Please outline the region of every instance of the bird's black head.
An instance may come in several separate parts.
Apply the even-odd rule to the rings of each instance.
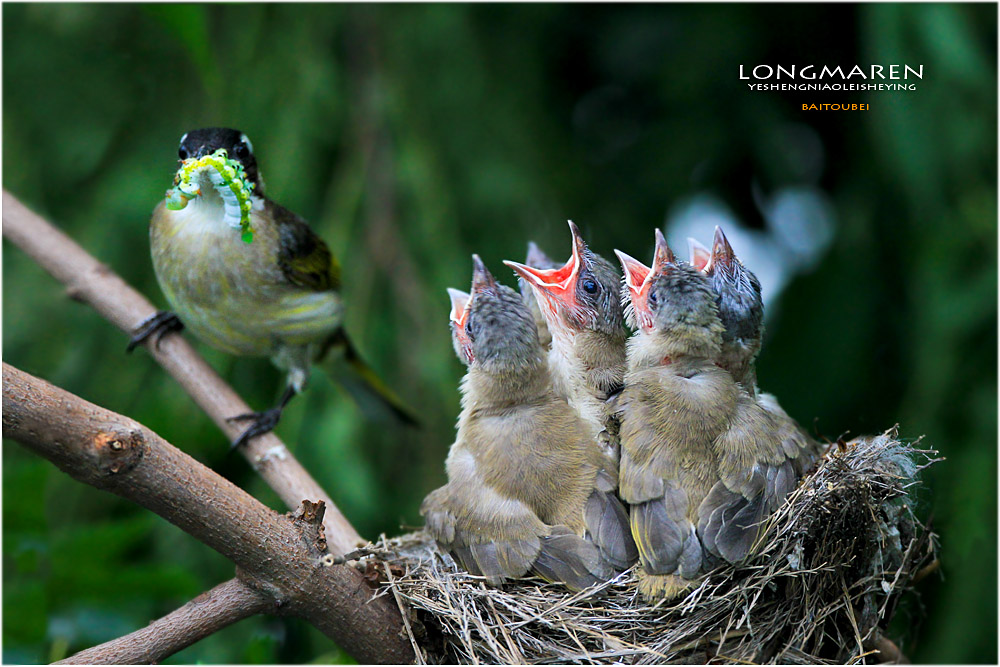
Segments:
[[[763,306],[760,283],[756,276],[742,264],[736,255],[721,229],[716,227],[711,259],[706,270],[716,296],[720,319],[725,329],[723,336],[724,343],[734,342],[754,347],[759,346],[763,333]]]
[[[263,187],[252,145],[248,137],[239,130],[227,128],[205,128],[191,131],[182,136],[178,150],[178,156],[182,161],[191,158],[199,158],[212,153],[221,148],[226,150],[229,158],[240,162],[243,166],[247,180],[254,185],[254,193],[263,194]]]
[[[534,319],[519,294],[509,287],[498,284],[477,255],[473,255],[474,269],[471,293],[466,322],[466,336],[471,346],[475,363],[492,374],[516,373],[530,366],[536,366],[542,362],[542,352]]]

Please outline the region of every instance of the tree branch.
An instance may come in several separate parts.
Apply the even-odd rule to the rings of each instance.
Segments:
[[[30,256],[66,287],[68,295],[93,307],[99,314],[130,335],[138,325],[156,312],[152,304],[105,265],[97,261],[71,239],[42,218],[28,209],[5,189],[3,195],[3,235]],[[324,491],[291,454],[279,438],[270,433],[250,440],[240,451],[289,508],[295,508],[304,499],[322,500],[327,508],[325,524],[331,550],[340,555],[365,542]],[[157,346],[151,340],[146,343],[147,350],[181,385],[200,407],[231,440],[236,439],[244,427],[226,421],[227,417],[250,412],[250,408],[215,372],[181,336],[167,334]]]
[[[373,597],[373,591],[355,569],[330,563],[322,528],[324,505],[307,502],[292,517],[282,516],[131,419],[99,407],[3,363],[3,433],[45,457],[74,478],[133,501],[153,511],[228,558],[262,586],[286,612],[303,617],[363,663],[412,663],[415,655],[406,640],[399,612],[386,597]]]
[[[133,633],[80,652],[54,664],[155,664],[206,637],[236,622],[268,610],[275,602],[270,596],[245,584],[238,578],[234,578],[197,597],[178,609]]]

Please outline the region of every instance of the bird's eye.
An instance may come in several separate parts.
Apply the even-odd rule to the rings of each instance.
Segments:
[[[590,279],[586,279],[582,284],[584,291],[590,294],[596,294],[598,290],[598,286],[595,280]]]
[[[647,300],[650,307],[656,307],[658,303],[658,298],[655,292],[651,291],[648,295]]]
[[[465,330],[466,334],[470,342],[474,341],[473,329],[471,319],[466,320]]]
[[[236,145],[234,149],[235,156],[240,159],[245,159],[249,157],[251,153],[249,147],[246,143],[242,141]]]
[[[189,153],[187,149],[185,147],[181,146],[178,151],[178,155],[181,160],[185,160],[189,157]]]

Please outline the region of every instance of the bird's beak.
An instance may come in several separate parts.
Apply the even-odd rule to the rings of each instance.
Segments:
[[[503,262],[528,282],[539,296],[545,297],[539,300],[540,305],[544,304],[549,309],[554,311],[560,304],[569,314],[578,311],[580,307],[576,299],[576,285],[583,265],[586,246],[575,223],[569,221],[573,242],[572,255],[563,266],[553,269],[541,269],[508,260]]]
[[[615,253],[622,264],[625,282],[636,318],[636,322],[639,327],[647,330],[652,327],[653,320],[645,297],[648,292],[649,280],[653,273],[650,268],[634,258],[616,249]]]
[[[496,290],[497,285],[495,279],[477,254],[472,254],[473,264],[473,272],[471,293],[472,297],[481,292],[488,290]]]
[[[453,288],[447,288],[451,303],[450,321],[455,335],[461,347],[462,354],[466,357],[467,363],[472,363],[474,357],[471,342],[466,331],[466,324],[469,313],[470,294]]]
[[[446,288],[451,301],[451,305],[450,320],[457,325],[464,327],[468,312],[467,307],[470,295],[468,293],[452,288]]]
[[[689,252],[690,262],[695,269],[702,272],[707,272],[711,261],[712,254],[711,250],[692,237],[687,237]]]
[[[725,270],[731,270],[736,258],[735,254],[720,226],[716,226],[710,262],[706,270],[709,274],[713,273],[717,266]]]
[[[655,228],[655,243],[654,260],[651,269],[651,274],[655,275],[666,271],[669,264],[675,264],[676,260],[671,250],[667,244],[665,237],[659,228]]]
[[[525,262],[528,266],[539,267],[553,264],[552,260],[545,254],[535,242],[529,241]]]

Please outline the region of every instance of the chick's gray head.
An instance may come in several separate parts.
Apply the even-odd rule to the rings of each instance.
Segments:
[[[725,343],[737,343],[750,346],[758,345],[763,335],[763,306],[760,282],[754,274],[744,266],[736,255],[721,229],[716,227],[712,253],[706,271],[716,295],[720,319],[724,327],[723,339]]]
[[[588,249],[576,225],[569,221],[573,244],[571,258],[563,265],[551,268],[541,268],[509,261],[505,261],[534,291],[550,328],[563,329],[571,332],[588,330],[617,335],[624,335],[624,319],[619,297],[619,274],[612,264]]]
[[[474,271],[466,324],[466,336],[471,346],[473,363],[491,373],[514,373],[542,364],[542,351],[533,317],[519,294],[507,286],[498,284],[477,255],[473,255]]]

